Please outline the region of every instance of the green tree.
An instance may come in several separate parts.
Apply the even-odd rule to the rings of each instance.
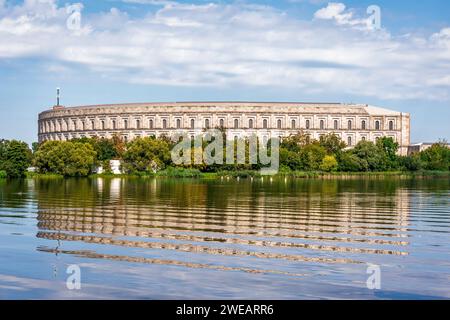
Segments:
[[[425,150],[420,153],[420,158],[422,161],[425,170],[438,170],[445,171],[450,170],[450,150],[445,143],[436,143],[429,148]]]
[[[292,170],[301,170],[302,168],[302,162],[300,156],[301,155],[297,152],[292,151],[286,148],[280,148],[280,164],[288,167]]]
[[[410,156],[403,156],[398,158],[399,167],[403,170],[408,171],[417,171],[422,169],[422,162],[418,153],[417,153]]]
[[[32,150],[33,154],[37,151],[39,147],[39,143],[37,142],[33,142],[32,145]]]
[[[299,155],[302,164],[302,168],[306,170],[317,170],[319,169],[324,157],[326,156],[326,149],[321,146],[317,143],[313,143],[305,146],[300,149]]]
[[[363,166],[359,157],[355,155],[352,151],[345,151],[347,152],[342,152],[339,157],[338,164],[338,169],[339,171],[348,172],[358,172],[363,170]]]
[[[378,147],[374,143],[367,141],[360,141],[351,152],[356,155],[360,159],[361,167],[362,171],[381,171],[386,170],[387,166],[387,161],[385,153]]]
[[[169,146],[165,140],[156,139],[152,137],[147,137],[143,138],[136,138],[127,145],[127,148],[123,156],[124,164],[125,169],[131,172],[142,172],[157,171],[163,169],[166,165],[170,164],[171,158]]]
[[[29,148],[27,143],[15,140],[11,140],[13,141],[2,142],[3,146],[1,151],[2,155],[1,154],[2,161],[1,159],[0,169],[5,171],[8,177],[23,177],[27,169],[31,164],[32,153]]]
[[[340,153],[346,146],[346,144],[342,141],[340,137],[335,134],[331,133],[327,134],[320,137],[319,142],[320,146],[322,146],[326,150],[329,155],[336,155]]]
[[[99,139],[95,139],[93,142],[93,147],[97,154],[97,160],[101,162],[108,161],[119,157],[119,153],[113,140],[111,139],[101,138]]]
[[[297,134],[282,138],[282,140],[280,144],[280,148],[284,148],[290,151],[296,152],[300,152],[301,148],[310,144],[312,144],[310,140],[309,135],[305,134],[301,131],[297,133]]]
[[[55,173],[70,177],[79,176],[86,176],[91,173],[96,161],[96,153],[90,143],[85,142],[63,141],[47,141],[41,145],[35,154],[34,163],[41,173]]]
[[[323,158],[322,163],[320,166],[320,170],[327,172],[332,172],[337,171],[338,167],[338,163],[336,159],[333,155],[327,155]]]
[[[389,168],[393,169],[397,167],[398,167],[398,159],[397,152],[399,147],[399,143],[395,142],[393,138],[389,137],[384,137],[377,139],[376,146],[384,153],[386,160],[386,166]]]

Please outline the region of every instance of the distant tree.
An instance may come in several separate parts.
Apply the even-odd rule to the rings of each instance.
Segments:
[[[114,148],[117,154],[117,158],[120,159],[121,159],[124,153],[126,148],[126,144],[123,139],[119,136],[117,135],[113,135],[111,139],[113,144],[114,144]]]
[[[398,164],[400,168],[401,169],[407,171],[417,171],[422,169],[422,162],[420,158],[420,155],[418,153],[408,156],[402,156],[398,158]]]
[[[305,170],[317,170],[319,169],[324,157],[326,156],[326,149],[321,146],[317,143],[312,143],[314,144],[309,144],[301,148],[299,154],[300,160],[302,164],[302,168]]]
[[[420,153],[420,158],[423,164],[424,169],[429,170],[438,170],[445,171],[450,170],[450,150],[445,143],[436,143],[429,148],[425,150]]]
[[[323,159],[321,164],[320,166],[320,170],[327,172],[332,172],[337,171],[338,167],[338,163],[336,159],[333,155],[326,155]]]
[[[131,172],[142,172],[157,171],[163,169],[166,165],[170,164],[171,158],[169,146],[165,140],[156,139],[151,137],[147,137],[143,138],[136,138],[127,144],[127,148],[123,156],[124,164],[125,169]]]
[[[382,171],[387,169],[387,161],[385,153],[378,147],[374,143],[367,141],[360,141],[351,152],[358,157],[360,161],[362,171]]]
[[[299,152],[290,151],[289,149],[285,148],[281,147],[283,148],[280,148],[280,164],[288,167],[292,170],[300,170],[303,168],[302,163]]]
[[[27,143],[15,140],[10,141],[2,141],[1,151],[1,160],[0,169],[5,171],[8,177],[23,177],[27,169],[31,163],[32,154],[29,148]]]
[[[87,176],[92,172],[96,159],[96,153],[90,143],[86,142],[62,141],[47,141],[41,145],[35,154],[34,161],[36,167],[43,173],[55,173],[70,177],[79,176]]]
[[[294,152],[299,152],[301,148],[308,145],[312,143],[314,141],[311,141],[309,135],[308,135],[302,132],[304,131],[300,131],[296,134],[292,135],[291,136],[282,138],[280,145],[280,148],[284,148]]]
[[[111,139],[102,138],[98,139],[94,139],[93,144],[94,150],[96,151],[97,155],[97,160],[101,162],[102,162],[118,158],[119,154],[119,153],[113,140]]]
[[[6,148],[9,141],[2,139],[0,141],[0,168],[4,160]]]
[[[335,155],[341,152],[346,146],[345,142],[342,141],[340,137],[332,133],[324,135],[319,138],[319,144],[326,150],[329,155]]]
[[[33,142],[32,145],[32,150],[33,154],[37,151],[39,147],[39,143],[37,142]]]
[[[358,172],[363,170],[363,166],[362,166],[360,158],[352,152],[351,151],[347,151],[341,153],[338,160],[338,170],[344,172]]]
[[[395,142],[393,138],[389,137],[382,137],[377,140],[376,145],[384,154],[387,167],[393,169],[397,167],[398,167],[398,159],[397,152],[399,147],[399,143]]]

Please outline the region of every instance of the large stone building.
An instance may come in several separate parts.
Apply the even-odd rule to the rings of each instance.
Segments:
[[[169,135],[182,130],[192,136],[199,135],[205,128],[224,127],[231,136],[243,137],[255,134],[263,139],[288,136],[302,130],[317,140],[322,134],[333,133],[339,136],[351,147],[362,140],[374,141],[383,136],[391,137],[400,144],[400,153],[406,155],[410,141],[410,118],[409,114],[361,104],[319,103],[293,103],[219,102],[178,102],[174,103],[145,103],[70,107],[56,106],[39,114],[39,141],[52,140],[66,140],[74,138],[98,136],[103,137],[110,137],[116,134],[128,140],[138,137]]]

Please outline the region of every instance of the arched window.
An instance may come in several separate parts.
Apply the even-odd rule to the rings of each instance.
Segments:
[[[361,126],[362,130],[366,130],[366,122],[364,119],[361,123]]]
[[[116,127],[116,120],[112,120],[112,127],[115,131]]]
[[[128,136],[123,136],[123,139],[126,144],[128,141]]]
[[[280,129],[282,128],[282,121],[283,120],[279,119],[277,121],[277,128]]]
[[[366,137],[362,137],[362,141],[366,141]]]
[[[348,144],[347,142],[348,146],[352,146],[352,137],[349,136],[348,139]]]
[[[125,119],[124,122],[124,129],[128,129],[128,120]]]
[[[163,119],[163,124],[162,122],[163,126],[163,129],[166,129],[167,127],[167,120],[165,119]]]
[[[310,129],[310,120],[306,120],[306,129]]]
[[[296,128],[296,120],[294,119],[292,119],[291,124],[291,128],[294,129]]]
[[[376,120],[378,121],[375,121],[375,130],[380,130],[380,121]]]
[[[350,120],[348,120],[348,129],[351,130],[352,128],[352,121]]]
[[[101,122],[101,129],[104,130],[105,130],[105,122],[103,119]]]
[[[236,119],[234,121],[234,128],[237,129],[239,128],[239,121],[240,120]]]
[[[82,121],[82,130],[85,130],[85,123],[86,122]]]
[[[94,130],[95,128],[95,123],[93,119],[91,122],[91,129]]]
[[[141,126],[140,121],[138,118],[136,121],[136,129],[140,129]]]
[[[180,129],[181,127],[181,119],[177,119],[176,122],[177,129]]]
[[[334,130],[338,130],[338,120],[334,120]]]
[[[320,129],[323,130],[324,130],[324,120],[320,120]]]
[[[268,128],[268,123],[267,119],[264,119],[263,122],[263,128],[266,129]]]
[[[249,119],[249,128],[252,129],[253,129],[253,119]]]
[[[73,130],[77,130],[77,124],[75,120],[74,119],[72,123],[73,125]],[[48,130],[48,126],[46,130],[47,132]]]
[[[219,126],[222,128],[224,128],[224,119],[220,119],[219,122]]]
[[[194,129],[195,127],[195,119],[191,119],[191,129]]]
[[[389,130],[392,131],[394,130],[394,122],[393,121],[389,121]]]
[[[205,128],[208,129],[210,128],[210,123],[209,119],[205,119]]]
[[[150,119],[149,122],[149,128],[152,129],[154,128],[154,123],[153,119]]]

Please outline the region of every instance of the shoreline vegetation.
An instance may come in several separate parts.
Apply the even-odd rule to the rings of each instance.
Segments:
[[[151,137],[137,138],[127,143],[118,136],[114,136],[110,139],[94,137],[76,139],[68,141],[47,141],[40,144],[33,143],[31,150],[26,143],[14,140],[0,140],[0,178],[26,177],[31,178],[92,177],[151,177],[202,178],[207,179],[261,177],[260,169],[264,167],[259,161],[251,165],[249,159],[249,140],[240,141],[246,146],[245,164],[239,164],[236,160],[238,141],[234,141],[234,164],[195,164],[194,157],[199,149],[198,145],[191,144],[190,155],[192,161],[187,164],[175,165],[172,161],[171,152],[177,143],[164,136],[159,138]],[[350,148],[337,136],[333,134],[322,135],[319,140],[310,139],[308,135],[300,131],[296,134],[282,139],[279,146],[279,171],[273,177],[313,178],[330,179],[346,179],[366,177],[376,178],[389,177],[450,177],[450,150],[443,141],[435,144],[426,150],[407,156],[398,155],[399,145],[391,138],[385,137],[379,138],[376,142],[362,141]],[[110,160],[120,160],[122,174],[117,175],[113,174],[110,165]],[[200,153],[209,147],[204,143],[200,148]],[[269,141],[266,152],[272,153],[271,145]],[[103,167],[103,173],[97,174],[96,168]],[[223,148],[224,161],[229,149]],[[226,135],[223,130],[223,141],[229,141]],[[29,167],[34,167],[31,173]]]
[[[94,174],[88,175],[89,178],[104,178],[108,179],[117,178],[187,178],[210,179],[235,178],[290,178],[313,179],[350,179],[371,178],[375,179],[384,178],[403,178],[407,179],[412,178],[450,178],[450,171],[419,171],[415,172],[401,171],[371,172],[327,172],[315,171],[311,172],[303,171],[288,171],[280,172],[274,175],[267,176],[263,175],[258,171],[230,171],[208,172],[202,172],[198,170],[171,168],[170,169],[161,171],[154,173],[111,174],[112,173]],[[63,179],[68,177],[58,174],[27,172],[25,178],[48,179]],[[2,177],[0,172],[0,178],[7,178],[6,175]]]

